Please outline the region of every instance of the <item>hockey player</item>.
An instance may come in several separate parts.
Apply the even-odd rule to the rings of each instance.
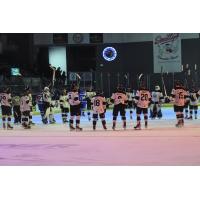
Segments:
[[[114,103],[113,114],[113,124],[112,129],[115,130],[116,126],[116,122],[119,111],[121,116],[121,117],[123,121],[123,128],[126,129],[126,113],[125,109],[127,105],[128,99],[126,93],[121,85],[119,87],[118,85],[116,92],[112,94],[111,98],[111,102]]]
[[[175,87],[176,88],[172,89],[171,96],[171,101],[173,102],[174,106],[174,111],[176,114],[177,122],[176,127],[182,127],[184,124],[184,116],[183,112],[186,100],[186,99],[188,96],[188,94],[181,83],[178,81],[176,81]]]
[[[191,91],[190,89],[189,98],[189,103],[190,117],[187,119],[193,119],[193,110],[194,112],[195,119],[197,119],[198,105],[199,98],[200,94],[200,91],[199,93],[196,89],[195,91],[195,87],[192,87]]]
[[[71,88],[71,90],[68,94],[68,98],[70,106],[70,122],[69,124],[70,130],[80,130],[81,132],[82,128],[80,128],[80,124],[81,108],[81,102],[79,98],[78,86],[77,88],[77,86],[73,84]],[[73,125],[74,121],[74,117],[76,117],[76,129]]]
[[[12,109],[11,104],[12,100],[11,96],[11,92],[10,88],[5,88],[3,92],[3,93],[0,94],[1,104],[2,113],[3,129],[6,129],[7,126],[7,129],[13,129],[13,127],[11,125],[11,121]],[[6,121],[6,117],[7,119],[7,124]]]
[[[92,90],[92,86],[89,90],[89,91],[86,92],[86,96],[87,106],[87,112],[89,122],[91,119],[91,113],[90,112],[91,108],[91,104],[92,98],[97,94]]]
[[[131,121],[133,117],[133,115],[132,117],[133,111],[133,107],[134,103],[133,105],[134,94],[131,90],[131,88],[128,88],[126,94],[128,99],[128,103],[127,107],[129,108],[130,116]]]
[[[41,93],[40,94],[36,96],[36,102],[38,106],[38,110],[39,109],[43,124],[47,124],[48,122],[46,117],[45,119],[44,107],[43,96],[43,92]]]
[[[87,105],[86,95],[86,91],[82,89],[79,91],[79,99],[81,103],[81,115],[84,116],[85,116],[85,112]]]
[[[29,92],[28,88],[26,88],[23,95],[22,96],[20,100],[20,109],[22,117],[21,118],[22,126],[26,129],[30,129],[31,127],[30,122],[29,124],[30,116],[31,109],[30,102]]]
[[[50,124],[54,124],[55,122],[54,118],[53,117],[53,112],[52,107],[53,107],[51,98],[51,94],[49,89],[50,88],[46,87],[44,89],[43,95],[44,111],[44,120],[48,122],[48,119]]]
[[[137,130],[140,130],[141,128],[141,117],[140,117],[143,112],[145,124],[145,128],[149,127],[148,126],[148,107],[150,106],[151,102],[151,95],[149,91],[146,87],[144,83],[141,83],[141,85],[139,89],[137,90],[135,98],[136,109],[137,119],[137,124],[134,128]]]
[[[189,98],[187,98],[185,100],[184,110],[185,112],[185,119],[188,119],[190,117],[188,116],[189,110],[189,106],[190,102]],[[189,93],[190,93],[188,89],[186,89],[187,95],[189,97]]]
[[[96,125],[98,118],[98,114],[100,118],[103,126],[104,130],[107,130],[105,118],[106,106],[106,101],[105,97],[101,91],[97,91],[96,95],[92,98],[91,102],[93,111],[93,130],[96,130]]]
[[[20,103],[20,95],[16,93],[15,94],[12,98],[13,111],[14,119],[14,124],[21,124],[21,118]]]
[[[150,109],[150,118],[155,119],[157,116],[159,119],[163,117],[162,116],[161,106],[163,102],[164,104],[164,98],[162,93],[160,89],[160,86],[156,85],[158,86],[155,86],[155,90],[151,93],[152,99],[152,103]]]
[[[67,117],[68,119],[69,107],[68,98],[67,94],[67,90],[65,89],[64,88],[62,94],[61,94],[59,99],[60,105],[62,116],[62,120],[64,124],[68,122]]]
[[[33,108],[33,101],[31,89],[30,89],[28,85],[26,88],[28,95],[29,99],[30,111],[29,115],[30,113],[29,117],[29,121],[30,125],[34,125],[36,124],[32,122]]]

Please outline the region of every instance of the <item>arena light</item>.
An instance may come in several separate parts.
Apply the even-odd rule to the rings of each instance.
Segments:
[[[104,48],[104,49],[102,53],[103,57],[106,61],[111,61],[115,60],[117,56],[117,52],[115,48],[113,47],[108,47]]]

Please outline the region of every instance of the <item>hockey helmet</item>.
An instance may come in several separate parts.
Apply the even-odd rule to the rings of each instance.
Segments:
[[[44,92],[48,92],[49,91],[49,87],[44,87]]]
[[[158,85],[156,86],[155,87],[155,91],[160,91],[160,86]]]

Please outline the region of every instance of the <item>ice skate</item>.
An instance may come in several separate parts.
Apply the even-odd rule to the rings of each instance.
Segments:
[[[141,130],[141,124],[140,123],[136,123],[138,124],[133,128],[136,130]]]
[[[179,128],[183,127],[183,122],[181,121],[177,121],[179,122],[175,125],[178,129]]]
[[[95,132],[96,128],[96,125],[93,125],[93,129]]]
[[[30,125],[26,125],[25,124],[24,129],[31,129],[31,126]]]
[[[7,130],[12,130],[13,128],[9,123],[7,126]]]
[[[82,131],[83,129],[81,127],[77,126],[76,127],[76,131]]]
[[[191,120],[194,118],[191,116],[189,117],[187,118]]]
[[[107,129],[106,125],[103,125],[104,130],[108,130]]]
[[[70,131],[74,131],[75,129],[75,128],[71,123],[69,127],[70,129]]]
[[[195,119],[198,119],[196,115],[195,114]]]

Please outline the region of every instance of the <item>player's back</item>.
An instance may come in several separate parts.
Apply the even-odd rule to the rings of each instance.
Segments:
[[[97,95],[92,98],[93,111],[97,112],[98,113],[104,113],[104,112],[106,105],[106,100],[104,96],[102,95],[103,96],[99,95]]]
[[[114,105],[125,104],[128,99],[126,93],[124,92],[116,92],[114,93],[113,93],[111,98],[114,102]]]
[[[188,94],[185,89],[181,87],[178,87],[172,90],[172,96],[174,99],[174,105],[179,106],[184,106],[185,104],[185,99],[187,98]]]
[[[3,106],[9,106],[10,108],[11,104],[11,94],[9,93],[2,93],[0,94],[1,104]]]
[[[21,97],[20,102],[20,108],[21,112],[28,111],[30,111],[30,107],[29,100],[30,100],[28,95],[25,95]]]
[[[148,108],[151,98],[151,95],[149,91],[147,90],[138,90],[136,94],[136,97],[135,98],[137,102],[137,106],[141,108]]]
[[[69,102],[69,104],[73,106],[75,105],[79,105],[80,103],[79,94],[80,93],[71,91],[70,93],[69,91],[67,98],[68,96]]]

